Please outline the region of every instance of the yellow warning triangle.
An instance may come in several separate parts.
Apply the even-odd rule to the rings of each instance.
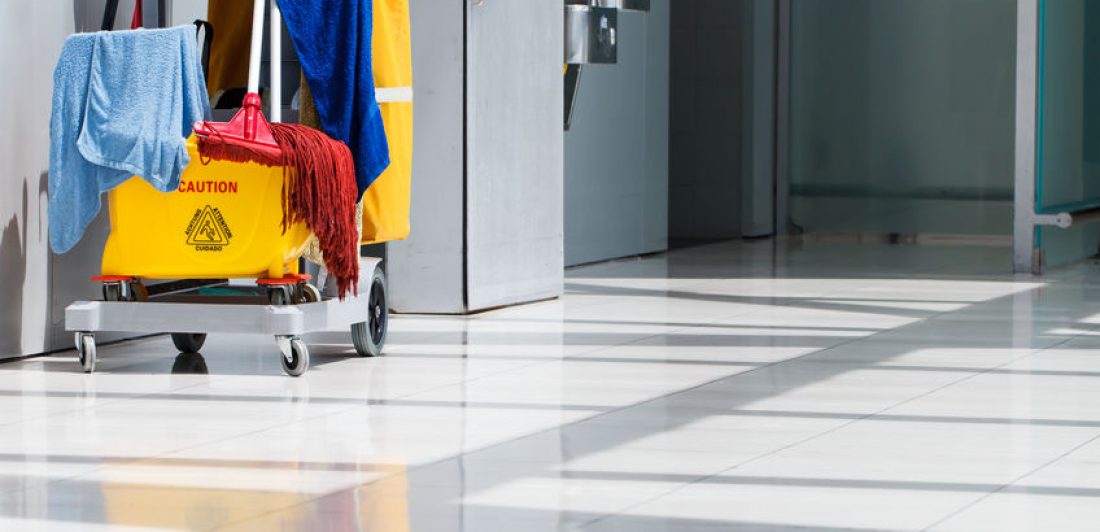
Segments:
[[[214,216],[211,209],[208,205],[204,210],[199,220],[195,225],[186,242],[190,245],[224,245],[228,244],[228,240]]]

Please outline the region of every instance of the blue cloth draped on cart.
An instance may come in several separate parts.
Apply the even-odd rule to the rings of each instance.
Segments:
[[[209,104],[193,25],[166,29],[74,34],[65,41],[55,73],[50,131],[49,208],[50,246],[58,254],[72,249],[101,208],[101,194],[137,175],[164,193],[175,189],[189,158],[185,142],[195,121],[210,118]]]
[[[324,132],[333,138],[346,142],[354,156],[359,197],[389,165],[389,151],[380,110],[376,100],[371,56],[373,21],[371,0],[278,0],[287,28],[297,51],[303,72],[307,79]]]

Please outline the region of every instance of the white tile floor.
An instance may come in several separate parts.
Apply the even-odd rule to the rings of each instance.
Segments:
[[[1010,258],[1006,249],[811,245],[783,241],[721,244],[572,270],[564,299],[461,318],[405,316],[394,318],[387,357],[357,359],[341,333],[316,338],[313,370],[300,380],[283,376],[270,338],[212,336],[202,357],[176,354],[164,337],[103,346],[97,375],[80,374],[72,353],[0,364],[0,529],[377,530],[561,530],[619,531],[836,529],[943,530],[1097,530],[1100,507],[1100,270],[1087,263],[1039,279],[1005,274]],[[204,364],[209,374],[180,372]]]

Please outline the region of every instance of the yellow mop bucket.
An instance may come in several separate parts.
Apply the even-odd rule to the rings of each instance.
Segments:
[[[167,193],[159,192],[138,176],[109,192],[111,232],[104,250],[102,273],[106,276],[128,276],[156,279],[263,278],[276,279],[297,271],[297,260],[304,250],[310,231],[301,223],[291,226],[284,235],[282,229],[283,209],[282,205],[283,167],[265,167],[257,164],[214,161],[204,164],[200,161],[196,141],[193,136],[186,142],[192,161],[182,173],[179,190]]]

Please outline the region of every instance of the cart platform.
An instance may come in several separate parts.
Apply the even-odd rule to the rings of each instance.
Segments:
[[[66,330],[74,332],[79,359],[86,373],[95,371],[95,333],[101,331],[133,332],[146,334],[171,333],[176,347],[185,352],[198,352],[209,333],[274,335],[281,352],[284,371],[293,376],[301,375],[308,368],[308,349],[300,337],[306,333],[350,329],[356,350],[362,356],[380,355],[385,338],[388,318],[384,280],[379,259],[363,258],[361,262],[361,280],[358,295],[347,295],[344,300],[320,298],[317,290],[302,291],[318,295],[297,297],[289,285],[249,287],[222,287],[150,297],[146,300],[120,300],[112,296],[105,301],[78,301],[68,306],[65,312]],[[124,289],[109,292],[115,294],[128,292]],[[111,283],[127,282],[111,279]]]

